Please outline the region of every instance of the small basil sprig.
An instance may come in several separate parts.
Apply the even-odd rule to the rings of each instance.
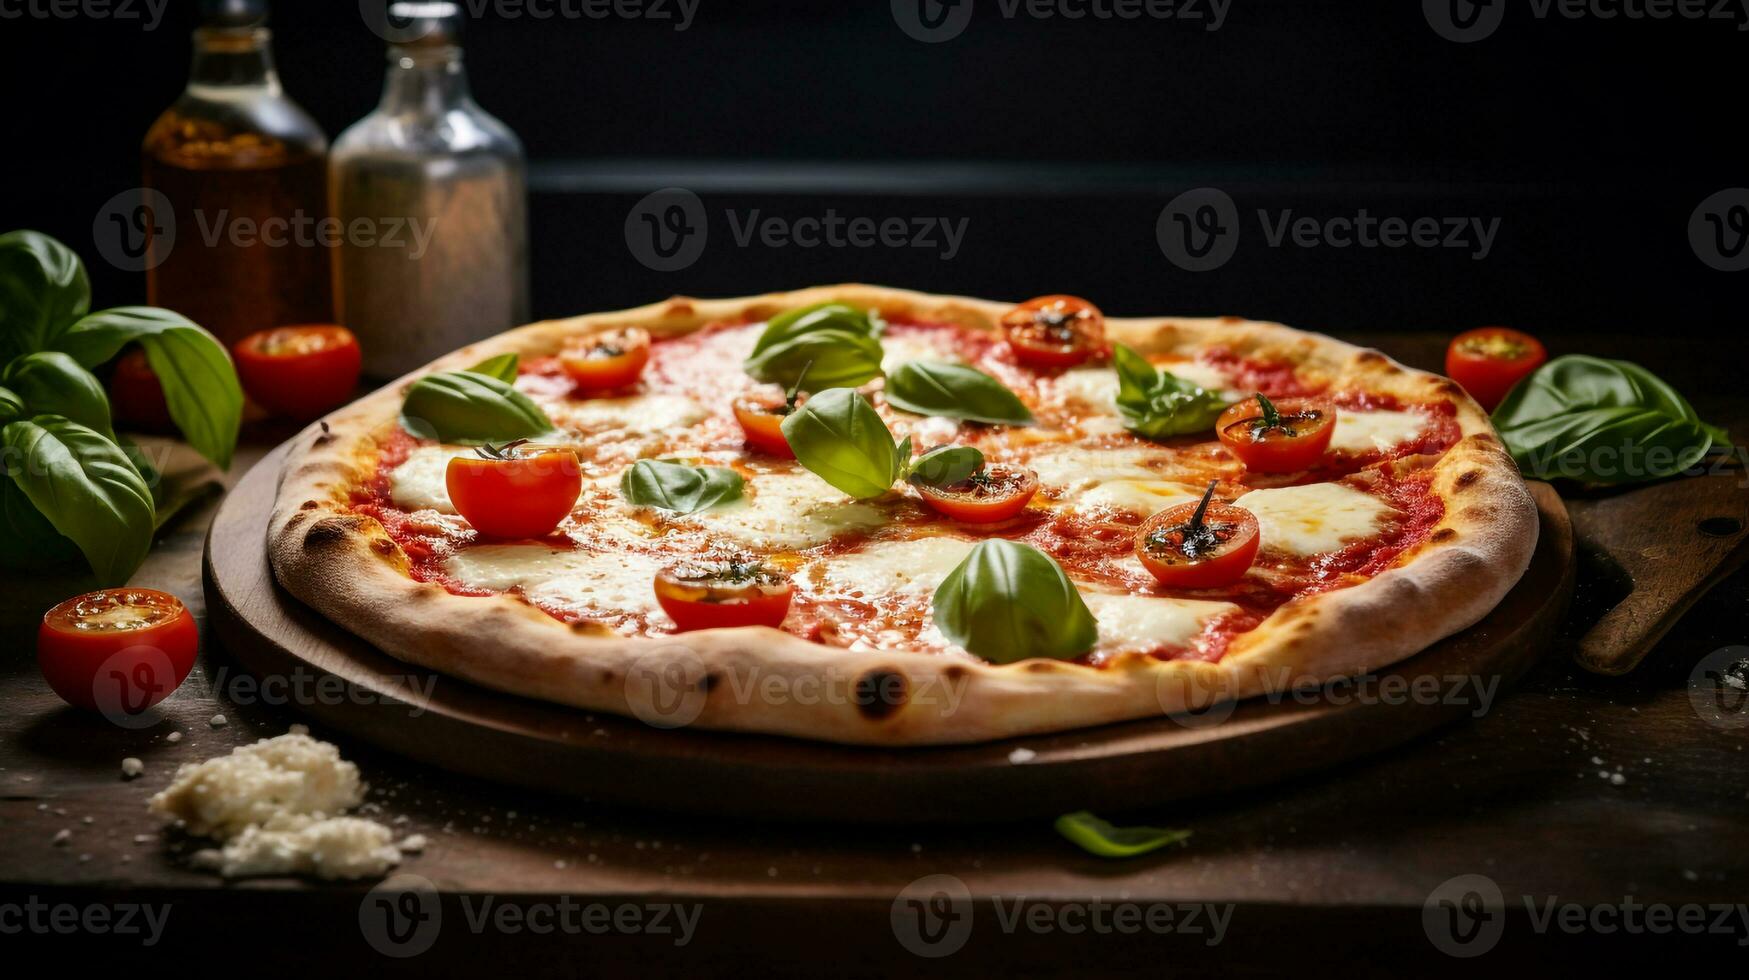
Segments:
[[[744,478],[737,472],[729,468],[692,466],[671,461],[645,459],[637,461],[623,473],[620,483],[621,495],[633,505],[657,508],[683,514],[689,514],[738,499],[744,494]]]
[[[1206,389],[1157,368],[1140,355],[1124,345],[1116,344],[1113,348],[1113,365],[1120,381],[1116,402],[1127,429],[1145,438],[1155,439],[1200,433],[1209,430],[1228,405],[1219,392]]]
[[[980,542],[937,588],[933,601],[935,625],[948,640],[992,663],[1010,663],[1030,658],[1069,659],[1088,652],[1098,640],[1097,623],[1071,580],[1056,561],[1029,545],[995,537]]]
[[[1060,816],[1055,822],[1055,829],[1064,837],[1093,855],[1117,859],[1133,857],[1187,840],[1193,833],[1187,829],[1170,829],[1145,826],[1118,827],[1085,810]]]
[[[827,303],[791,311],[770,319],[743,368],[757,380],[793,387],[805,381],[807,391],[858,386],[880,376],[883,351],[878,338],[885,325],[875,314],[840,303]]]
[[[996,424],[1024,425],[1033,422],[1033,415],[1015,394],[994,377],[965,365],[933,361],[910,361],[899,366],[887,378],[884,391],[886,400],[895,407],[917,414]]]
[[[939,446],[912,460],[912,439],[896,442],[881,416],[859,392],[848,388],[824,390],[796,409],[780,424],[785,437],[800,464],[846,494],[862,500],[883,495],[901,480],[944,488],[965,479],[983,469],[984,455],[972,446]]]
[[[554,430],[544,411],[510,382],[499,377],[506,369],[497,357],[473,369],[435,373],[419,379],[408,389],[401,411],[401,425],[416,437],[454,444],[468,444],[525,439]],[[515,377],[514,355],[507,355],[512,358],[509,368],[511,380]]]
[[[519,355],[513,352],[494,356],[467,369],[471,373],[489,376],[512,385],[518,377]]]
[[[155,527],[153,495],[124,450],[108,436],[60,416],[41,415],[29,420],[13,421],[0,430],[0,446],[4,447],[5,475],[18,494],[5,494],[6,525],[29,535],[23,540],[8,540],[2,546],[10,560],[26,557],[11,552],[39,543],[54,544],[49,529],[75,543],[102,585],[121,585],[143,561],[150,548]],[[36,515],[17,510],[27,500]]]
[[[1508,450],[1525,474],[1542,479],[1564,478],[1611,486],[1675,476],[1700,462],[1714,445],[1729,446],[1731,437],[1723,428],[1704,422],[1681,394],[1647,370],[1633,363],[1579,355],[1567,355],[1548,362],[1514,387],[1493,414],[1493,422]]]

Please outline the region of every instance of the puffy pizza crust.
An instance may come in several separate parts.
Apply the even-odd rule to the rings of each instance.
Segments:
[[[974,742],[1200,709],[1219,701],[1308,686],[1385,667],[1475,623],[1497,604],[1527,568],[1539,533],[1535,502],[1480,408],[1453,382],[1331,338],[1237,318],[1140,318],[1107,320],[1109,334],[1145,353],[1192,356],[1217,343],[1241,356],[1291,361],[1330,384],[1455,405],[1461,440],[1433,464],[1432,488],[1446,501],[1446,514],[1427,539],[1368,582],[1286,603],[1255,629],[1237,636],[1219,663],[1122,654],[1097,668],[1043,659],[996,666],[970,657],[825,646],[768,628],[710,630],[669,637],[628,638],[591,623],[563,624],[513,594],[466,598],[409,577],[407,557],[376,521],[347,509],[349,490],[371,475],[378,437],[391,429],[407,384],[429,371],[463,368],[500,353],[548,356],[573,337],[634,324],[668,337],[724,320],[756,321],[797,306],[836,299],[902,316],[992,330],[1010,304],[861,285],[843,285],[739,299],[674,299],[641,308],[528,325],[459,350],[312,425],[295,438],[266,535],[269,558],[280,584],[318,611],[401,660],[502,691],[586,709],[635,716],[656,725],[761,732],[846,743],[912,745]]]

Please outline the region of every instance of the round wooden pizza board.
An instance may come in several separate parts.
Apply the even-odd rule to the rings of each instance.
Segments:
[[[891,750],[841,746],[774,737],[651,728],[633,719],[591,714],[442,679],[390,658],[305,606],[277,586],[264,554],[265,530],[285,450],[282,446],[242,478],[214,518],[205,553],[204,582],[214,636],[252,672],[305,694],[295,700],[324,725],[446,770],[607,803],[758,819],[895,823],[969,822],[1054,816],[1081,809],[1120,814],[1179,799],[1251,787],[1387,748],[1486,707],[1478,681],[1495,697],[1543,651],[1565,610],[1574,584],[1573,533],[1560,498],[1547,485],[1532,483],[1543,519],[1538,547],[1525,577],[1484,621],[1359,684],[1333,687],[1323,695],[1253,699],[1194,719],[1161,718],[971,746]]]

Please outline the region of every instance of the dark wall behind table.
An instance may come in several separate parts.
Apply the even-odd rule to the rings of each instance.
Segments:
[[[1418,3],[1231,2],[1225,23],[1004,18],[998,0],[978,0],[966,32],[945,44],[921,45],[898,29],[887,0],[848,3],[702,0],[687,31],[660,19],[536,19],[489,14],[469,22],[468,59],[478,101],[520,133],[535,164],[532,225],[536,313],[543,316],[641,303],[675,292],[727,294],[852,279],[1008,298],[1062,289],[1092,296],[1113,312],[1239,313],[1328,330],[1459,327],[1501,320],[1552,333],[1603,330],[1736,333],[1742,325],[1749,273],[1714,272],[1694,255],[1686,229],[1695,205],[1717,189],[1749,184],[1739,145],[1749,36],[1720,21],[1536,20],[1528,3],[1512,4],[1498,32],[1478,44],[1452,44],[1432,31]],[[177,0],[156,31],[123,21],[0,19],[0,75],[9,104],[0,225],[44,228],[82,250],[105,303],[140,300],[141,277],[102,266],[91,246],[91,219],[109,195],[137,184],[137,140],[185,78],[192,4]],[[276,50],[287,89],[334,135],[375,104],[382,74],[381,46],[348,0],[309,0],[275,9]],[[1268,244],[1257,210],[1323,218],[1358,214],[1499,222],[1492,248],[1342,248]],[[822,217],[830,208],[841,216],[964,221],[965,242],[951,259],[937,247],[812,248],[736,244],[728,216]],[[1239,204],[1242,234],[1235,258],[1214,272],[1186,273],[1168,262],[1155,242],[1155,217],[1175,193],[1202,185],[1223,188]],[[699,191],[710,217],[710,244],[684,271],[654,272],[633,258],[622,233],[628,211],[646,192],[673,183]]]

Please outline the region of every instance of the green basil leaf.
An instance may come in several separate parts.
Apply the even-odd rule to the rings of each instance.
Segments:
[[[974,654],[993,663],[1009,663],[1030,658],[1069,659],[1087,652],[1098,640],[1097,623],[1076,588],[1055,560],[1029,545],[994,537],[980,542],[934,592],[934,622],[946,638]]]
[[[149,365],[161,383],[170,415],[188,442],[200,454],[222,468],[229,468],[241,422],[243,394],[227,350],[212,334],[175,312],[147,307],[121,307],[93,313],[75,322],[54,344],[89,370],[111,359],[127,344],[138,342],[144,349]]]
[[[748,358],[744,364],[745,371],[757,380],[779,384],[788,389],[799,385],[802,390],[813,392],[834,388],[853,388],[880,376],[883,351],[879,341],[869,334],[829,327],[814,330],[783,339]]]
[[[910,463],[906,475],[907,481],[933,487],[945,487],[962,482],[983,468],[985,460],[982,452],[971,446],[942,446],[930,450]]]
[[[1569,354],[1550,361],[1514,387],[1493,415],[1493,422],[1510,454],[1527,475],[1543,479],[1567,478],[1594,484],[1627,484],[1676,475],[1699,463],[1715,443],[1729,443],[1728,433],[1701,420],[1687,401],[1667,383],[1634,363]]]
[[[8,388],[0,387],[0,425],[24,414],[25,409],[22,397]]]
[[[1119,391],[1115,401],[1127,429],[1145,438],[1156,439],[1201,433],[1210,429],[1228,404],[1217,391],[1206,389],[1157,368],[1125,345],[1115,344],[1113,348],[1113,364],[1119,378]]]
[[[825,329],[834,329],[877,339],[886,326],[877,313],[860,309],[843,303],[827,302],[792,310],[771,318],[755,344],[751,355],[756,356],[777,345],[814,331]]]
[[[454,444],[472,444],[530,438],[552,431],[553,425],[540,407],[524,394],[499,378],[467,371],[452,371],[432,374],[417,380],[407,391],[401,413],[401,425],[416,437]]]
[[[466,370],[472,373],[493,377],[508,384],[513,384],[518,377],[519,355],[515,353],[508,353],[492,357]]]
[[[737,472],[728,468],[694,466],[668,461],[646,459],[637,461],[623,473],[620,485],[622,496],[633,505],[659,508],[683,514],[689,514],[741,498],[744,488],[744,478]]]
[[[115,442],[89,428],[58,416],[42,416],[10,423],[0,430],[0,445],[4,445],[6,474],[54,530],[76,542],[99,581],[106,585],[121,585],[139,567],[150,547],[155,526],[153,496],[127,455]]]
[[[1087,811],[1080,811],[1057,818],[1054,828],[1063,836],[1091,854],[1108,858],[1129,858],[1189,839],[1193,832],[1187,829],[1169,829],[1144,826],[1128,827],[1117,827]]]
[[[1024,425],[1033,422],[1033,415],[1015,394],[994,377],[965,365],[931,361],[911,361],[902,364],[888,376],[885,387],[885,399],[895,407],[917,414],[996,424]]]
[[[110,408],[101,383],[69,355],[56,351],[45,351],[26,355],[16,359],[5,368],[4,381],[22,400],[32,414],[62,416],[96,431],[113,440]]]
[[[903,473],[909,456],[902,456],[882,418],[861,394],[848,388],[835,388],[818,393],[783,420],[781,429],[799,463],[838,489],[857,499],[874,498],[890,490]]]
[[[69,326],[87,313],[90,301],[90,289],[86,271],[77,254],[55,239],[34,231],[15,231],[0,236],[0,364],[19,356],[45,349]]]

